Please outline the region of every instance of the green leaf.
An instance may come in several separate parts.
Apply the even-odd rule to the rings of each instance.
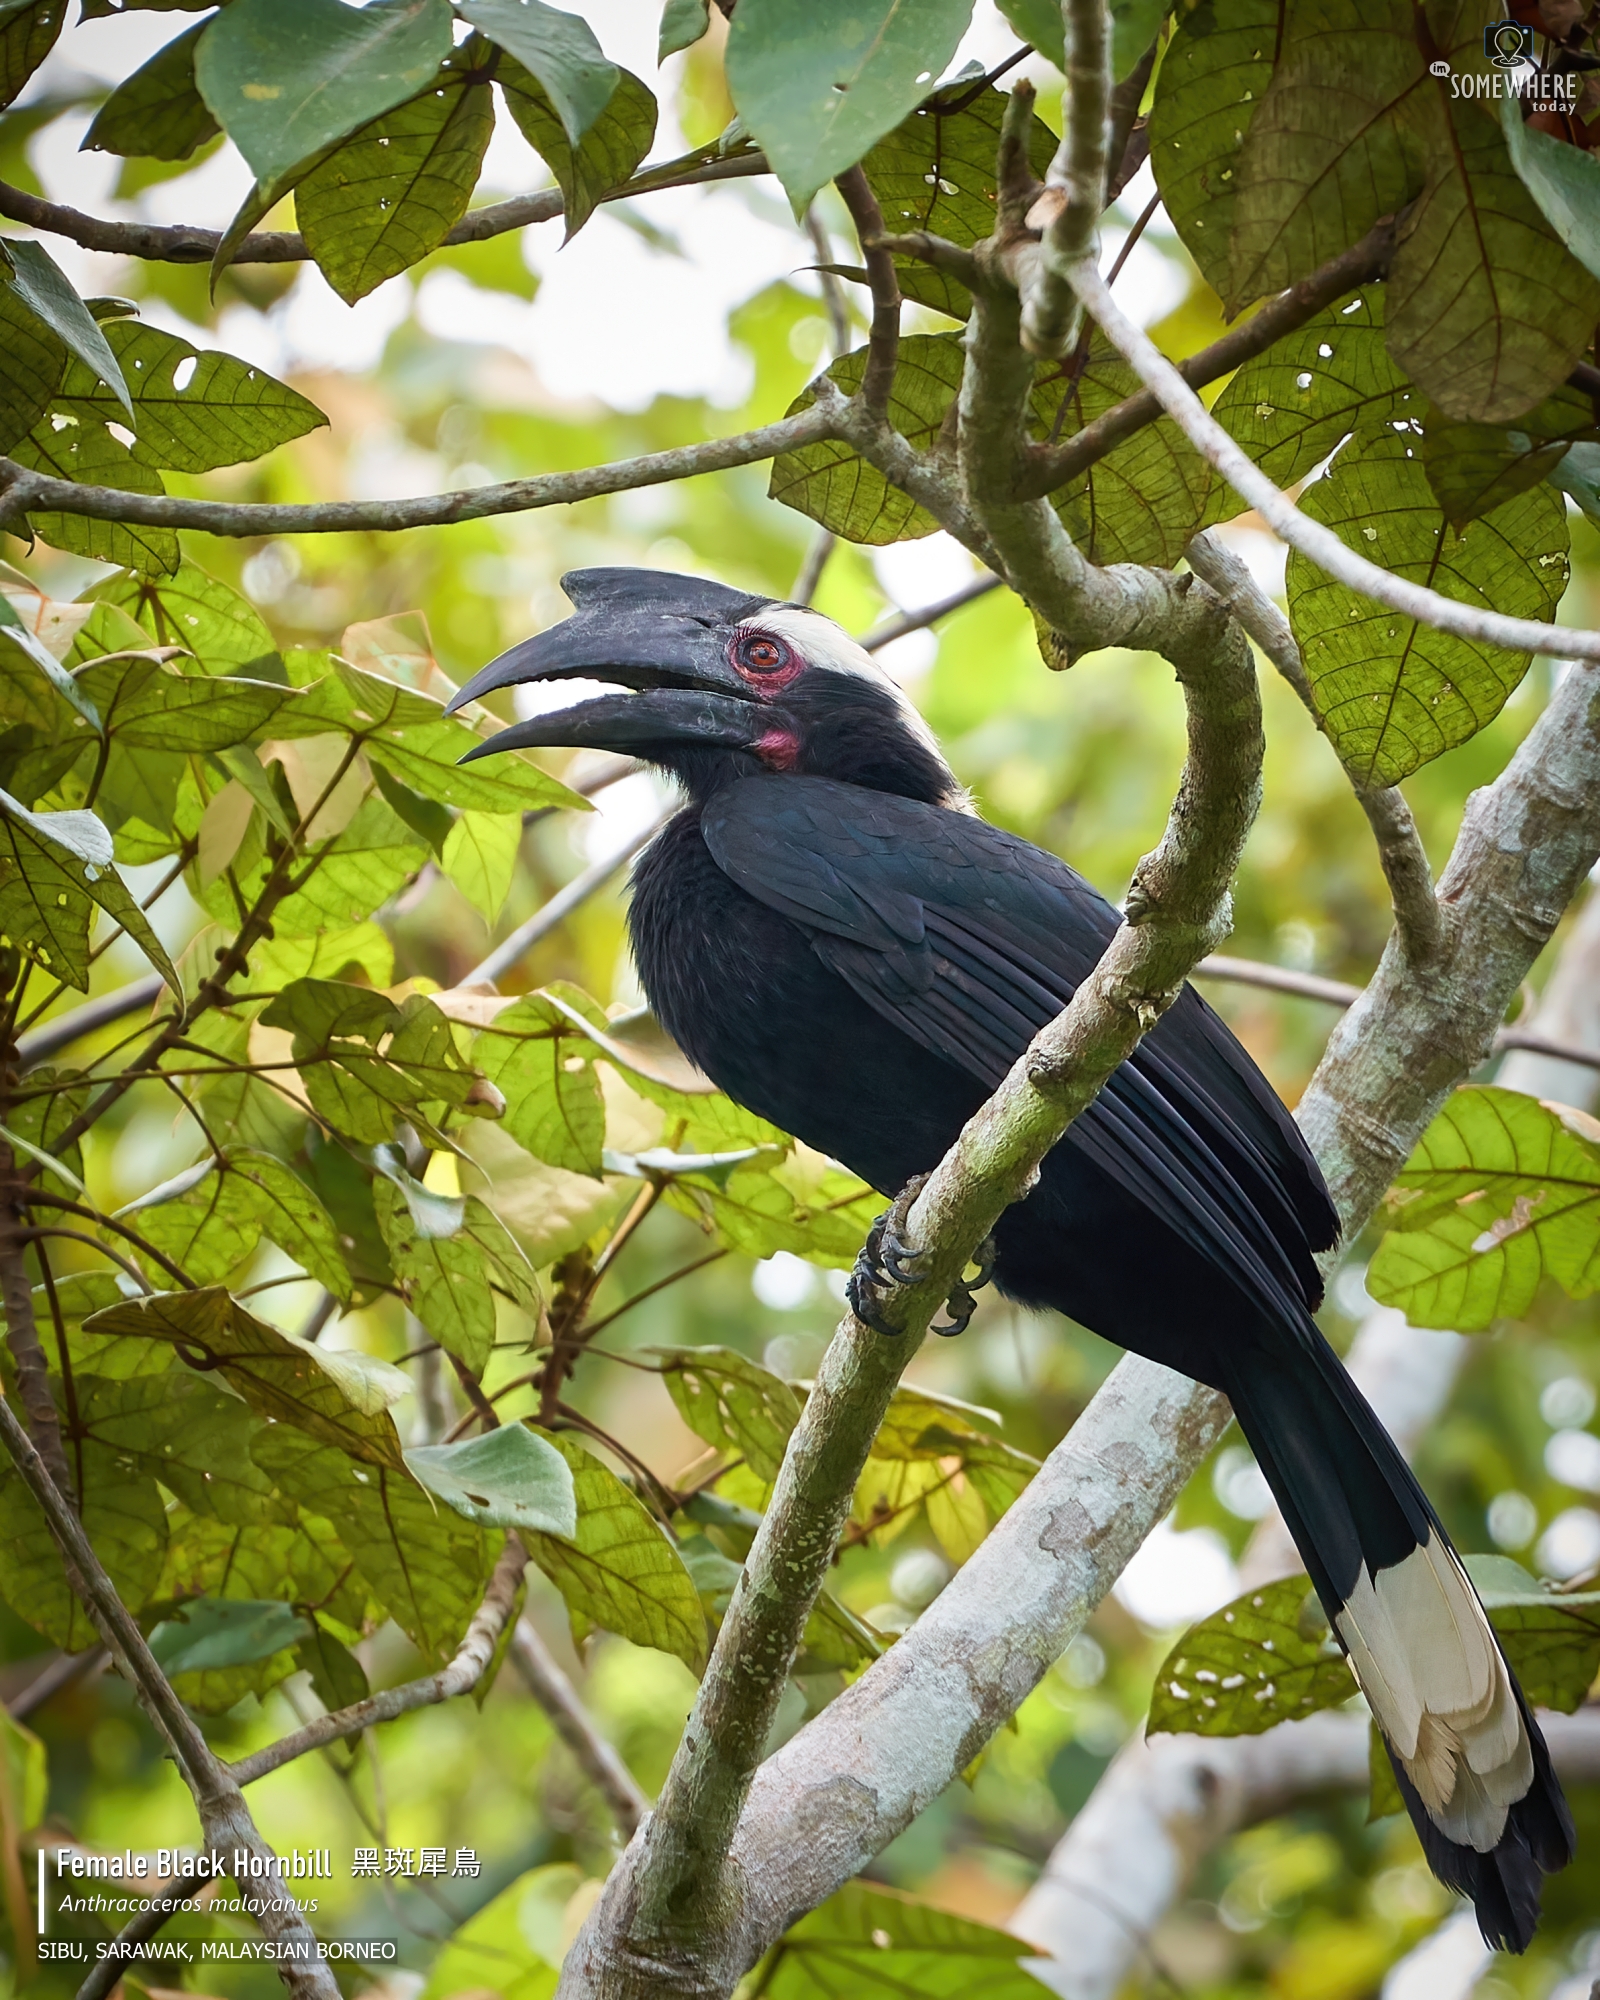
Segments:
[[[92,812],[80,811],[34,814],[0,791],[0,930],[69,984],[86,991],[88,974],[87,947],[90,904],[97,905],[124,929],[181,999],[179,977],[145,916],[114,869],[112,837]]]
[[[354,726],[364,733],[368,754],[377,770],[382,768],[426,798],[465,810],[492,813],[518,812],[535,808],[589,809],[570,789],[515,754],[498,757],[491,768],[480,762],[464,768],[458,762],[480,739],[461,723],[439,717],[437,705],[429,701],[429,719],[371,726],[355,715]]]
[[[0,108],[11,103],[54,46],[66,17],[66,0],[9,0],[9,4],[0,5]]]
[[[553,2000],[561,1973],[532,1950],[522,1918],[523,1906],[537,1894],[545,1867],[518,1878],[450,1935],[434,1960],[428,1980],[417,2000],[446,2000],[467,1991],[501,2000]]]
[[[665,1200],[693,1218],[730,1248],[762,1259],[782,1249],[833,1269],[851,1267],[868,1227],[881,1206],[881,1197],[853,1177],[824,1165],[817,1156],[764,1157],[743,1166],[681,1173],[668,1183]]]
[[[1507,1557],[1477,1555],[1464,1558],[1465,1565],[1485,1607],[1508,1660],[1530,1704],[1572,1714],[1583,1704],[1600,1669],[1600,1592],[1552,1591]]]
[[[61,479],[154,495],[166,492],[159,473],[135,459],[126,446],[99,424],[52,410],[9,453],[18,463]],[[167,575],[179,567],[181,557],[176,533],[170,529],[101,519],[48,509],[35,509],[27,516],[32,531],[55,548],[98,562],[114,563],[148,575]]]
[[[83,1164],[81,1145],[78,1141],[63,1151],[58,1150],[56,1136],[83,1111],[88,1101],[88,1079],[85,1073],[67,1068],[42,1067],[28,1071],[28,1085],[49,1086],[49,1095],[22,1097],[8,1108],[8,1123],[12,1135],[34,1149],[33,1157],[43,1155],[58,1162],[67,1174],[60,1191],[81,1195]],[[65,1280],[58,1280],[58,1292]]]
[[[496,1214],[475,1195],[462,1198],[459,1231],[445,1236],[422,1227],[402,1191],[388,1180],[374,1186],[375,1211],[395,1270],[410,1306],[429,1334],[480,1378],[491,1354],[496,1322],[496,1294],[528,1314],[537,1315],[541,1300],[532,1266]]]
[[[207,20],[187,29],[119,84],[102,106],[81,143],[81,150],[100,150],[119,155],[174,161],[186,160],[220,129],[197,89],[195,77],[196,46],[210,24]]]
[[[217,752],[243,743],[260,734],[295,697],[293,691],[273,683],[195,673],[187,676],[155,655],[112,656],[78,671],[78,687],[94,702],[103,719],[105,733],[130,749],[177,752]]]
[[[90,1373],[75,1383],[78,1422],[96,1443],[118,1454],[127,1465],[161,1481],[193,1511],[239,1529],[281,1523],[286,1511],[249,1455],[251,1438],[260,1430],[259,1422],[239,1399],[187,1368],[170,1368],[164,1373],[124,1373],[113,1380]],[[80,1354],[95,1337],[91,1333],[72,1346]],[[150,1347],[150,1341],[125,1342]]]
[[[513,119],[553,172],[563,195],[567,241],[584,225],[603,195],[627,181],[651,148],[656,128],[659,107],[650,89],[628,70],[619,70],[617,83],[604,109],[575,148],[555,105],[535,77],[508,56],[495,72]]]
[[[434,87],[387,112],[333,151],[296,186],[295,213],[311,254],[335,291],[350,305],[433,250],[467,208],[494,124],[492,95],[487,83],[468,79],[465,51],[441,72]]]
[[[1570,254],[1517,174],[1500,123],[1483,104],[1449,97],[1445,81],[1429,79],[1430,115],[1421,133],[1428,180],[1402,227],[1390,271],[1389,344],[1395,359],[1447,416],[1490,423],[1512,420],[1560,386],[1589,346],[1600,314],[1600,279]]]
[[[450,14],[445,0],[380,0],[356,10],[338,0],[235,0],[210,23],[196,57],[196,81],[207,106],[254,171],[259,190],[281,192],[293,175],[328,148],[429,85],[451,48]]]
[[[1529,654],[1438,633],[1328,578],[1313,562],[1296,551],[1289,558],[1287,589],[1290,616],[1325,730],[1359,787],[1392,785],[1491,722],[1528,668]],[[1522,494],[1458,530],[1449,526],[1433,498],[1415,435],[1364,427],[1340,450],[1327,475],[1310,487],[1300,503],[1307,514],[1331,527],[1347,545],[1401,577],[1421,583],[1451,598],[1514,616],[1550,619],[1566,585],[1568,532],[1562,504],[1547,486]]]
[[[1240,156],[1258,106],[1270,83],[1289,0],[1203,0],[1180,15],[1158,72],[1149,128],[1154,176],[1172,225],[1212,288],[1225,297],[1229,292],[1229,247],[1238,193]]]
[[[389,1142],[396,1114],[410,1115],[424,1103],[462,1108],[482,1096],[479,1078],[459,1057],[448,1022],[431,1001],[415,994],[400,1006],[373,990],[320,979],[300,979],[285,987],[261,1015],[263,1025],[291,1030],[293,1056],[312,1106],[337,1130],[368,1145]]]
[[[1413,1324],[1473,1331],[1526,1312],[1545,1278],[1555,1279],[1570,1296],[1583,1299],[1600,1286],[1600,1127],[1587,1114],[1492,1086],[1469,1086],[1448,1098],[1386,1198],[1384,1217],[1389,1226],[1368,1269],[1373,1296],[1404,1311]]]
[[[260,369],[219,350],[201,350],[174,334],[130,319],[111,324],[105,335],[132,390],[137,437],[131,455],[142,464],[193,473],[252,460],[283,443],[327,425],[327,418],[306,398]],[[108,392],[98,388],[81,362],[69,364],[58,394],[73,412],[105,423],[118,415]]]
[[[38,1826],[45,1816],[48,1793],[48,1761],[44,1742],[6,1713],[0,1717],[0,1783],[5,1789],[5,1814],[13,1835]]]
[[[1423,462],[1430,486],[1444,514],[1453,524],[1476,518],[1549,477],[1576,441],[1600,442],[1591,400],[1565,388],[1526,414],[1514,427],[1450,421],[1431,409],[1424,418]]]
[[[1036,2000],[1041,1986],[1021,1963],[1038,1954],[1019,1938],[919,1902],[890,1889],[852,1881],[792,1927],[754,1971],[747,1990],[751,2000],[823,2000],[823,1996],[848,1994],[851,2000],[899,2000],[914,1994],[925,2000]]]
[[[187,1675],[264,1660],[310,1634],[311,1624],[284,1602],[202,1597],[183,1604],[173,1617],[156,1625],[149,1635],[150,1650],[168,1676]]]
[[[891,1541],[913,1523],[920,1508],[946,1554],[957,1564],[966,1561],[1038,1471],[1038,1461],[994,1436],[989,1427],[999,1425],[995,1414],[926,1390],[897,1389],[871,1450],[852,1501],[852,1517],[880,1542]]]
[[[1384,1739],[1375,1722],[1369,1722],[1368,1738],[1369,1804],[1367,1819],[1369,1824],[1379,1819],[1406,1811],[1406,1805],[1397,1780],[1393,1762]]]
[[[124,1457],[91,1440],[74,1449],[74,1472],[79,1481],[82,1524],[127,1609],[136,1616],[150,1599],[162,1569],[168,1534],[166,1510],[154,1479],[128,1468]],[[15,1470],[8,1467],[0,1481],[0,1591],[17,1614],[64,1651],[80,1651],[98,1642],[97,1632],[67,1584],[58,1547],[41,1511]]]
[[[313,1687],[326,1708],[334,1712],[365,1699],[370,1691],[366,1673],[357,1657],[315,1618],[308,1635],[297,1648],[300,1665],[310,1674]]]
[[[301,1429],[311,1437],[376,1467],[403,1468],[399,1439],[386,1405],[393,1395],[392,1370],[355,1353],[321,1349],[261,1321],[218,1286],[188,1292],[162,1294],[107,1309],[86,1322],[86,1331],[169,1341],[191,1365],[217,1369],[258,1415]]]
[[[1600,162],[1582,148],[1568,144],[1524,122],[1520,98],[1508,91],[1500,99],[1501,123],[1512,167],[1565,247],[1592,274],[1600,279]]]
[[[329,929],[347,929],[366,920],[395,894],[428,858],[428,850],[383,801],[369,797],[341,832],[319,847],[318,868],[275,908],[273,915],[274,929],[284,939],[307,937]],[[392,1136],[386,1131],[371,1133],[372,1140]]]
[[[731,22],[726,52],[728,87],[744,123],[765,151],[798,214],[823,185],[854,164],[920,102],[948,64],[970,20],[971,0],[925,0],[913,11],[896,0],[746,0]]]
[[[500,1010],[473,1043],[473,1060],[505,1099],[504,1127],[528,1152],[556,1167],[595,1178],[600,1177],[605,1136],[605,1104],[593,1069],[594,1045],[550,994],[531,993]]]
[[[1171,5],[1171,0],[1108,0],[1113,30],[1112,66],[1115,80],[1119,82],[1128,76],[1149,49]],[[1000,0],[1001,13],[1023,41],[1028,42],[1060,69],[1066,68],[1062,11],[1057,0]]]
[[[530,1529],[573,1540],[578,1528],[573,1473],[565,1458],[546,1440],[520,1423],[509,1423],[484,1435],[451,1445],[413,1447],[405,1456],[413,1475],[459,1513],[489,1528]]]
[[[1060,69],[1065,68],[1064,28],[1061,10],[1054,0],[998,0],[999,11],[1021,40],[1028,43]]]
[[[1423,401],[1389,357],[1384,336],[1383,287],[1371,284],[1325,310],[1237,370],[1213,404],[1213,415],[1280,489],[1297,485],[1353,431],[1421,413]],[[1219,480],[1220,491],[1207,511],[1208,519],[1225,519],[1243,505]]]
[[[44,416],[61,380],[68,359],[65,343],[42,321],[11,284],[0,284],[0,338],[4,343],[7,367],[0,374],[0,450],[8,451],[31,432]]]
[[[456,13],[514,58],[537,80],[552,101],[571,144],[578,147],[610,103],[621,73],[605,56],[586,20],[535,0],[457,0]]]
[[[1282,1579],[1242,1596],[1186,1631],[1157,1673],[1146,1733],[1187,1732],[1210,1736],[1251,1734],[1341,1703],[1357,1691],[1355,1678],[1328,1627],[1325,1615],[1303,1575]]]
[[[440,1507],[405,1471],[361,1465],[282,1424],[259,1433],[252,1447],[253,1456],[269,1477],[316,1514],[337,1523],[338,1536],[368,1588],[434,1666],[451,1658],[482,1596],[487,1577],[504,1539],[498,1532],[490,1536],[449,1509]]]
[[[10,289],[87,369],[96,382],[105,382],[131,424],[135,421],[127,384],[105,334],[65,276],[41,244],[31,239],[7,238],[0,254],[10,266]]]
[[[441,860],[442,871],[491,927],[498,917],[511,887],[522,831],[521,813],[501,814],[466,811],[457,818],[445,840]]]
[[[966,247],[992,234],[996,209],[995,165],[1001,129],[1009,98],[1002,90],[985,88],[973,96],[970,82],[932,94],[866,153],[861,166],[891,228],[897,233],[924,230]],[[1043,181],[1056,151],[1057,138],[1037,116],[1029,127],[1028,156],[1035,175]]]
[[[696,1588],[673,1543],[629,1489],[567,1433],[553,1436],[535,1430],[558,1451],[572,1471],[578,1519],[576,1535],[570,1540],[529,1530],[523,1535],[530,1557],[561,1591],[578,1640],[594,1625],[619,1634],[635,1643],[672,1653],[698,1674],[708,1657],[705,1620]]]
[[[764,1483],[775,1479],[790,1435],[800,1416],[800,1400],[787,1382],[734,1349],[711,1345],[683,1348],[658,1347],[645,1350],[661,1363],[664,1383],[687,1426],[707,1444],[739,1453]]]
[[[698,41],[708,32],[711,0],[667,0],[662,15],[658,41],[658,63],[664,63],[667,58]]]
[[[768,494],[849,541],[879,547],[932,534],[939,528],[936,519],[841,440],[826,440],[781,454],[772,465]],[[926,450],[936,441],[959,388],[964,360],[960,334],[903,336],[888,408],[889,422],[917,449]],[[863,347],[837,359],[825,372],[847,395],[858,392],[865,373],[867,350]],[[808,388],[791,404],[789,415],[811,407],[815,399]]]
[[[279,659],[270,633],[254,608],[233,589],[186,560],[169,575],[158,579],[129,575],[108,578],[85,593],[90,598],[123,611],[160,644],[184,646],[211,673],[243,673],[255,678],[270,677],[264,670]]]
[[[268,1153],[230,1147],[213,1172],[178,1198],[146,1214],[140,1226],[143,1233],[202,1283],[222,1278],[255,1249],[263,1233],[346,1306],[352,1301],[352,1281],[339,1249],[336,1226],[316,1194],[290,1167]]]

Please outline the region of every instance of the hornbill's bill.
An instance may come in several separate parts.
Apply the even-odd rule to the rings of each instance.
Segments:
[[[631,688],[508,727],[471,755],[528,745],[601,747],[641,757],[679,780],[689,800],[637,862],[629,925],[642,982],[665,1029],[728,1095],[892,1194],[935,1165],[1036,1032],[1065,1005],[1120,923],[1119,913],[1058,858],[977,818],[925,725],[867,653],[820,613],[695,579],[638,570],[588,569],[563,580],[577,614],[505,654],[466,683],[457,703],[513,683],[586,676]],[[1337,1219],[1316,1163],[1272,1089],[1218,1017],[1188,988],[1046,1158],[1038,1184],[995,1228],[995,1281],[1016,1301],[1055,1308],[1110,1339],[1227,1393],[1387,1742],[1408,1808],[1436,1874],[1471,1897],[1488,1941],[1520,1951],[1536,1928],[1542,1874],[1569,1861],[1573,1827],[1542,1737],[1430,1502],[1314,1323],[1322,1286],[1313,1254],[1335,1243]]]

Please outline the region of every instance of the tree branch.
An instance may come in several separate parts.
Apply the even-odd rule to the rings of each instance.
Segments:
[[[222,240],[222,232],[189,225],[158,225],[102,219],[35,196],[0,180],[0,215],[35,229],[65,237],[87,249],[165,262],[210,264]],[[464,215],[442,239],[441,248],[487,240],[508,231],[555,219],[565,212],[560,189],[550,189],[489,205]],[[668,162],[600,195],[602,203],[660,190],[757,175],[769,171],[764,155],[753,153],[726,159]],[[272,264],[302,261],[311,258],[302,234],[267,230],[246,235],[229,263]]]
[[[881,1309],[902,1336],[887,1342],[848,1314],[825,1355],[724,1622],[695,1707],[659,1803],[609,1881],[602,1902],[566,1962],[561,1991],[570,1996],[724,1992],[782,1924],[763,1868],[728,1850],[807,1618],[832,1558],[866,1454],[905,1363],[1000,1213],[1031,1188],[1043,1157],[1175,998],[1189,969],[1227,928],[1227,893],[1257,798],[1262,744],[1254,669],[1243,637],[1213,602],[1202,647],[1196,621],[1181,619],[1190,750],[1163,841],[1138,867],[1126,921],[1062,1014],[1040,1033],[917,1194],[904,1224],[907,1240],[918,1247],[916,1283],[890,1293]],[[1014,1704],[1009,1668],[987,1696],[997,1724]],[[1226,1403],[1210,1395],[1196,1418],[1210,1439],[1226,1419]],[[1160,1369],[1166,1403],[1198,1393]],[[1119,1567],[1139,1542],[1112,1524]],[[1143,1467],[1153,1491],[1162,1481],[1154,1458]],[[961,1739],[994,1725],[968,1717]],[[782,1882],[798,1857],[771,1872]]]
[[[0,1396],[0,1437],[42,1512],[61,1551],[69,1580],[125,1678],[129,1679],[161,1737],[166,1741],[195,1800],[206,1844],[219,1850],[248,1852],[270,1889],[263,1897],[252,1876],[239,1881],[240,1893],[266,1937],[297,1954],[280,1963],[280,1975],[299,2000],[338,2000],[338,1987],[321,1958],[318,1944],[287,1882],[278,1876],[276,1857],[259,1832],[237,1786],[179,1700],[99,1560],[82,1527],[4,1396]]]
[[[4,1309],[7,1344],[17,1376],[17,1391],[31,1440],[56,1487],[70,1504],[76,1490],[64,1451],[58,1415],[33,1308],[32,1283],[26,1268],[26,1248],[29,1238],[25,1187],[16,1176],[15,1156],[9,1144],[0,1139],[0,1306]]]
[[[1065,273],[1080,260],[1097,255],[1099,218],[1105,205],[1112,89],[1112,28],[1106,0],[1062,0],[1067,85],[1063,136],[1048,175],[1047,188],[1029,219],[1044,230],[1040,250],[1022,290],[1022,343],[1030,354],[1061,357],[1076,340],[1079,323],[1078,305]]]
[[[649,1801],[614,1748],[598,1732],[572,1686],[529,1619],[519,1620],[511,1642],[511,1658],[524,1682],[585,1775],[603,1798],[625,1840],[631,1840],[649,1809]]]
[[[223,1767],[236,1786],[245,1786],[305,1754],[422,1707],[434,1705],[471,1691],[486,1671],[509,1618],[528,1558],[519,1540],[509,1536],[483,1598],[449,1664],[435,1673],[384,1691],[321,1717],[248,1757]]]
[[[437,526],[560,505],[754,463],[836,435],[835,418],[821,402],[795,415],[749,431],[607,464],[434,495],[383,501],[337,501],[305,504],[235,503],[157,494],[141,494],[58,479],[0,457],[0,527],[18,534],[17,520],[33,508],[143,525],[195,529],[227,537],[366,531],[393,532],[423,526]]]
[[[880,207],[861,166],[855,166],[837,180],[836,186],[855,225],[864,258],[873,305],[868,359],[860,391],[864,408],[875,417],[884,418],[892,390],[898,355],[902,299],[892,255],[884,245],[884,225]]]
[[[1118,308],[1092,262],[1080,261],[1068,273],[1071,285],[1108,338],[1139,375],[1193,445],[1282,540],[1316,562],[1331,578],[1429,627],[1480,643],[1600,661],[1600,631],[1574,630],[1476,608],[1396,576],[1355,553],[1328,528],[1310,519],[1280,491],[1208,412],[1178,370]]]

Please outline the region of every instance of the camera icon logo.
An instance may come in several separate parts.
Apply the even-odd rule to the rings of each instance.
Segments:
[[[1484,32],[1485,56],[1491,64],[1504,71],[1512,70],[1533,57],[1533,30],[1516,21],[1508,19],[1486,25]]]

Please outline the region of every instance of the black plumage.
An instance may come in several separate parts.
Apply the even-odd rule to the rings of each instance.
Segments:
[[[579,614],[495,662],[462,691],[585,673],[638,689],[515,726],[486,745],[599,743],[630,748],[676,775],[690,800],[637,863],[630,923],[640,977],[667,1032],[732,1098],[846,1164],[887,1195],[935,1164],[1037,1031],[1064,1006],[1122,919],[1064,862],[972,815],[932,739],[888,679],[829,620],[702,582],[626,571],[589,571],[568,583]],[[1488,1938],[1520,1950],[1534,1931],[1541,1876],[1570,1857],[1572,1828],[1540,1738],[1430,1503],[1314,1323],[1322,1288],[1315,1255],[1335,1243],[1338,1219],[1314,1161],[1281,1102],[1219,1018],[1188,988],[1046,1158],[1036,1187],[995,1228],[995,1281],[1021,1303],[1057,1309],[1115,1342],[1226,1391],[1379,1718],[1432,1866],[1473,1899]]]

